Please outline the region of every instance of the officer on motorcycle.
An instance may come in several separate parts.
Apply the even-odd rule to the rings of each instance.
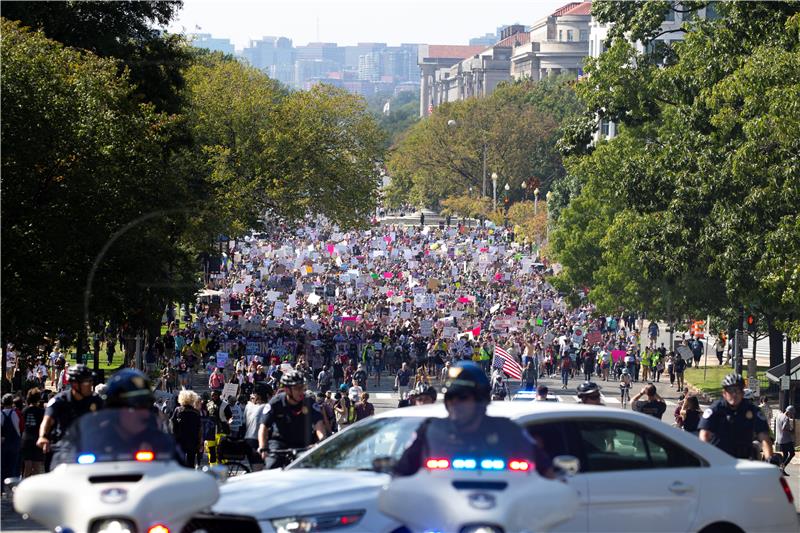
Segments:
[[[45,407],[45,413],[40,426],[37,446],[41,448],[45,454],[45,467],[48,472],[53,455],[54,448],[73,422],[83,414],[96,411],[102,407],[102,399],[93,392],[94,374],[85,364],[78,364],[68,370],[69,388],[52,397]]]
[[[264,416],[259,431],[259,450],[263,455],[267,469],[284,467],[291,461],[292,457],[287,451],[305,448],[325,438],[324,420],[319,408],[315,406],[313,399],[306,396],[306,384],[304,376],[295,370],[289,370],[281,375],[280,384],[284,390],[273,397],[264,409]]]
[[[521,458],[527,458],[534,462],[540,475],[553,478],[552,462],[524,430],[513,422],[505,418],[487,416],[486,411],[490,398],[491,387],[485,373],[475,362],[461,361],[450,368],[443,390],[445,406],[449,415],[446,419],[432,418],[425,421],[417,431],[415,439],[405,451],[394,467],[394,473],[401,476],[410,476],[417,472],[427,457],[450,457],[462,455],[489,456],[499,456],[508,455]]]
[[[603,405],[601,399],[600,387],[595,383],[591,381],[586,381],[577,387],[577,395],[580,403],[592,405]]]
[[[53,460],[53,464],[74,463],[77,454],[85,450],[76,449],[84,442],[90,439],[92,444],[92,452],[98,457],[112,457],[120,450],[134,448],[138,450],[157,450],[162,453],[168,451],[168,458],[176,458],[174,440],[159,424],[159,415],[154,406],[154,398],[150,381],[146,375],[136,369],[123,369],[112,376],[108,382],[104,392],[105,408],[101,422],[84,424],[86,428],[91,428],[93,435],[82,435],[83,419],[72,426],[65,435],[61,445]]]

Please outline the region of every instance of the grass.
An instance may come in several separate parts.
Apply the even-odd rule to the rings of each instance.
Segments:
[[[725,376],[732,372],[732,369],[726,365],[721,366],[716,365],[705,367],[697,367],[687,368],[684,375],[687,383],[716,398],[720,397],[722,390],[721,383]],[[764,372],[769,368],[765,366],[759,366],[757,370],[759,374]],[[744,370],[745,379],[747,379],[746,369]],[[704,370],[705,372],[705,380],[704,377]]]
[[[124,351],[120,349],[118,344],[111,365],[107,365],[106,343],[102,341],[100,348],[100,355],[99,353],[100,364],[99,368],[105,370],[115,370],[123,364],[124,360]],[[76,364],[75,355],[75,349],[73,348],[69,350],[68,349],[66,354],[68,363],[72,365]],[[91,356],[86,364],[91,368],[93,368],[93,359]]]

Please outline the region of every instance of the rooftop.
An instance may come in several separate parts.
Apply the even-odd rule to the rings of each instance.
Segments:
[[[552,16],[557,17],[567,15],[591,15],[591,2],[572,2],[565,5],[553,12]]]
[[[450,45],[429,45],[428,52],[424,57],[433,58],[457,58],[461,59],[471,57],[485,50],[486,46]]]

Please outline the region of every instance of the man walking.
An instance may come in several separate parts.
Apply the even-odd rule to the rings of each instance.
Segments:
[[[786,408],[784,412],[778,415],[775,420],[776,443],[783,456],[781,464],[781,469],[784,476],[790,475],[786,471],[786,466],[789,465],[795,454],[795,407],[790,405]]]
[[[407,397],[409,388],[409,384],[411,377],[411,373],[409,369],[406,362],[403,362],[400,369],[397,373],[395,380],[395,386],[397,389],[401,400],[405,400]]]

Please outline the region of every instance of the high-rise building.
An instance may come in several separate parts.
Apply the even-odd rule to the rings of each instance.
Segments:
[[[250,40],[250,45],[243,50],[241,55],[252,66],[263,71],[273,78],[285,84],[291,84],[294,80],[294,50],[291,39],[283,37],[264,36],[261,40]]]
[[[488,47],[493,45],[499,40],[497,34],[491,33],[486,33],[485,35],[480,37],[476,37],[469,39],[469,46],[483,46]]]
[[[230,39],[224,38],[213,38],[211,34],[203,33],[193,34],[189,36],[192,45],[198,48],[208,49],[208,50],[221,52],[225,54],[233,55],[235,53],[235,49]]]

